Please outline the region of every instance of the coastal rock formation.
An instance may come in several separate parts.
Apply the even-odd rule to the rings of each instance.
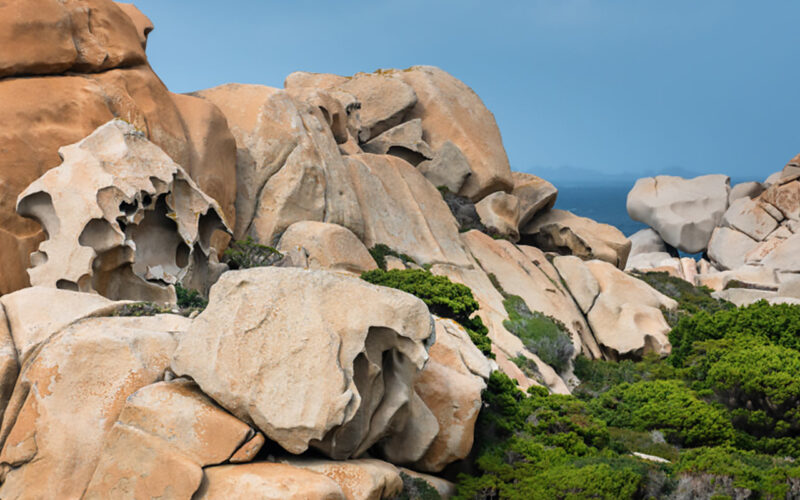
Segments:
[[[671,350],[667,336],[670,329],[660,309],[674,309],[678,306],[675,301],[658,292],[642,281],[632,277],[606,262],[595,260],[585,262],[573,256],[554,258],[554,264],[570,291],[582,297],[580,301],[586,314],[586,318],[606,359],[618,360],[633,357],[638,358],[647,353],[666,355]],[[591,298],[594,289],[598,293]]]
[[[301,221],[293,224],[284,232],[277,247],[279,251],[286,253],[296,248],[303,248],[308,253],[308,264],[311,269],[339,269],[355,273],[359,273],[378,268],[364,244],[349,230],[339,225],[312,221]]]
[[[188,328],[187,318],[166,315],[154,317],[132,318],[87,318],[60,329],[46,340],[37,351],[23,361],[15,388],[0,428],[0,480],[0,495],[4,498],[79,498],[84,493],[104,449],[103,442],[123,408],[128,397],[142,387],[162,380],[176,344],[173,335]]]
[[[434,186],[447,188],[451,193],[455,193],[459,192],[465,181],[471,174],[471,169],[468,161],[459,148],[450,141],[446,141],[442,145],[435,153],[433,159],[428,161],[424,161],[416,166],[420,171]]]
[[[220,465],[206,468],[201,486],[191,499],[198,500],[227,500],[233,498],[250,498],[262,500],[305,500],[309,499],[330,500],[345,500],[346,498],[340,486],[332,479],[322,474],[284,464],[261,462],[257,463],[234,465]]]
[[[250,427],[218,407],[189,380],[177,379],[167,382],[159,382],[142,388],[129,396],[118,418],[106,436],[99,461],[83,498],[104,500],[116,496],[132,498],[152,497],[190,498],[199,487],[203,477],[202,467],[228,461],[239,448],[255,438],[256,434]],[[253,455],[258,451],[257,447],[249,453]]]
[[[537,213],[550,210],[556,202],[558,191],[553,185],[545,180],[531,174],[516,172],[512,172],[512,178],[514,182],[514,186],[511,194],[515,196],[519,201],[520,205],[520,210],[519,227],[525,226]]]
[[[597,222],[587,218],[577,216],[568,211],[552,209],[534,218],[529,224],[520,228],[523,243],[529,243],[545,251],[551,251],[566,255],[575,255],[585,260],[598,259],[611,263],[621,269],[625,267],[631,247],[631,242],[615,227]]]
[[[415,166],[424,161],[432,159],[434,155],[432,150],[422,138],[423,132],[420,118],[402,123],[394,127],[365,143],[362,147],[364,152],[376,154],[390,154],[402,158]]]
[[[171,367],[178,376],[190,376],[206,394],[243,421],[254,425],[291,453],[301,453],[312,445],[337,460],[359,455],[397,428],[413,395],[412,380],[428,359],[425,342],[431,342],[432,322],[426,306],[417,298],[392,289],[374,286],[355,278],[319,271],[309,271],[293,268],[259,268],[225,273],[212,289],[209,306],[193,323],[192,334],[181,337]],[[359,308],[341,307],[346,303],[359,304]]]
[[[345,497],[349,500],[379,500],[385,498],[391,498],[400,493],[403,487],[403,483],[397,468],[389,463],[373,459],[363,459],[336,461],[302,458],[304,459],[283,459],[282,463],[298,468],[318,473],[331,479],[340,486]]]
[[[662,176],[643,178],[638,180],[628,195],[627,206],[628,213],[632,219],[643,222],[658,232],[666,243],[688,253],[702,252],[708,244],[713,230],[719,223],[728,205],[729,177],[722,175],[708,175],[691,179],[669,176]]]
[[[506,238],[511,241],[519,241],[519,235],[520,201],[516,196],[499,191],[484,198],[479,202],[474,205],[480,218],[481,222],[491,234],[499,237]]]
[[[130,124],[114,119],[80,142],[60,149],[64,162],[58,167],[50,170],[20,193],[17,210],[22,215],[35,219],[44,227],[48,237],[31,257],[33,267],[28,272],[33,285],[97,293],[113,299],[129,299],[167,301],[174,300],[170,286],[182,280],[204,290],[213,250],[210,239],[216,230],[227,231],[219,205],[201,191],[185,171]]]

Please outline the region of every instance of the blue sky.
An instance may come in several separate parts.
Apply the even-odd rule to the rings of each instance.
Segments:
[[[140,0],[134,3],[156,24],[147,49],[152,66],[172,91],[186,92],[229,82],[282,86],[284,76],[296,70],[346,74],[383,68],[428,64],[442,67],[472,87],[496,116],[513,169],[554,176],[649,175],[661,172],[726,173],[735,177],[762,180],[800,151],[800,43],[796,42],[800,2],[780,1],[748,2],[742,1],[556,0],[484,1],[466,0],[340,1],[270,0]]]

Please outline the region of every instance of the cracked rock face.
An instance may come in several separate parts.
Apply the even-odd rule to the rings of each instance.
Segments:
[[[182,168],[130,124],[119,120],[112,120],[78,143],[61,148],[62,164],[44,174],[20,194],[16,210],[22,215],[36,220],[44,227],[47,238],[31,256],[30,281],[34,285],[85,292],[95,292],[112,299],[172,301],[174,292],[170,286],[182,280],[187,286],[202,289],[207,275],[214,266],[211,239],[216,230],[228,231],[219,204],[201,191]]]
[[[393,289],[372,285],[359,279],[330,272],[268,267],[226,272],[211,290],[209,306],[194,321],[191,334],[182,337],[172,362],[174,373],[194,379],[202,391],[243,421],[253,424],[291,453],[300,454],[311,445],[337,460],[359,455],[391,435],[395,429],[403,429],[419,399],[413,391],[413,380],[428,359],[427,346],[433,339],[432,320],[425,303],[413,296]],[[421,456],[430,444],[433,435],[410,454]],[[360,304],[343,309],[342,304]]]

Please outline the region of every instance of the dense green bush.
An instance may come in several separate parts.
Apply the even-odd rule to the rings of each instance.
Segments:
[[[459,283],[453,283],[445,276],[437,276],[426,270],[413,269],[387,271],[378,269],[362,273],[361,278],[371,283],[401,290],[416,296],[426,304],[432,313],[441,317],[453,319],[465,327],[471,339],[483,354],[492,357],[491,350],[491,342],[488,337],[488,330],[478,316],[470,317],[478,310],[479,306],[469,287]]]
[[[403,261],[404,264],[408,262],[416,262],[413,258],[408,255],[397,252],[384,244],[378,244],[369,249],[370,254],[373,258],[380,269],[385,271],[387,267],[386,256],[391,256],[396,257]]]
[[[232,269],[243,269],[273,265],[283,257],[281,253],[273,247],[257,243],[252,237],[248,236],[243,240],[239,240],[231,243],[228,249],[226,249],[223,255],[223,261]]]
[[[749,337],[762,339],[791,349],[800,350],[800,306],[785,304],[771,305],[764,300],[748,306],[720,311],[712,314],[702,311],[692,316],[682,318],[669,334],[669,339],[672,345],[670,360],[675,366],[682,366],[692,349],[692,343],[700,341],[727,338]]]
[[[400,476],[403,483],[403,490],[398,494],[390,498],[393,500],[441,500],[441,496],[435,488],[431,486],[428,482],[422,479],[413,477],[401,471]]]
[[[775,499],[800,498],[800,466],[796,462],[740,450],[730,447],[717,447],[713,448],[700,448],[689,450],[682,454],[676,468],[676,473],[685,476],[694,476],[711,475],[718,487],[717,495],[730,495],[733,491],[724,489],[728,482],[719,479],[731,479],[730,483],[733,488],[748,490],[753,496],[746,496],[747,492],[739,490],[738,498],[766,498]]]
[[[642,361],[622,360],[618,362],[601,360],[590,360],[581,355],[574,360],[574,374],[581,381],[580,385],[573,390],[573,395],[584,400],[591,400],[615,386],[625,382],[630,383],[646,380],[671,379],[679,378],[678,371],[655,354],[646,355]]]
[[[730,443],[734,436],[733,427],[722,410],[698,398],[694,392],[678,380],[657,380],[620,384],[590,402],[590,407],[595,415],[611,426],[629,428],[642,431],[657,430],[663,432],[669,442],[684,446],[716,445]]]
[[[184,288],[181,284],[176,284],[175,286],[177,298],[177,306],[183,310],[192,310],[203,311],[208,304],[208,301],[196,290]]]
[[[565,325],[556,319],[539,312],[531,312],[522,298],[514,295],[507,295],[503,303],[508,314],[508,318],[503,324],[508,331],[520,338],[527,349],[536,354],[541,360],[554,368],[557,372],[562,372],[568,367],[574,353],[574,346]]]

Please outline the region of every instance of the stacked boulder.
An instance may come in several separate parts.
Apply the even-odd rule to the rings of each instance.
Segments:
[[[797,292],[800,275],[797,258],[800,252],[800,169],[797,156],[780,171],[773,174],[763,183],[747,182],[730,187],[728,178],[718,174],[689,179],[662,176],[638,180],[628,197],[629,216],[652,226],[631,236],[633,247],[627,270],[664,271],[697,285],[705,285],[717,291],[714,295],[742,306],[763,299],[773,302],[800,302],[800,296]],[[702,253],[702,258],[678,257],[677,250],[691,254]]]
[[[537,384],[566,395],[577,382],[570,363],[576,356],[613,360],[669,353],[663,310],[675,303],[624,272],[633,245],[615,228],[554,208],[557,188],[532,174],[512,172],[494,116],[468,86],[439,68],[424,66],[344,76],[298,72],[287,76],[283,89],[257,85],[228,84],[183,95],[171,94],[148,65],[144,49],[153,24],[133,6],[105,0],[11,0],[0,7],[0,214],[0,498],[388,498],[398,493],[406,476],[425,480],[446,495],[453,485],[432,475],[469,456],[485,383],[494,369],[504,370],[524,388]],[[470,287],[492,343],[493,361],[483,356],[460,323],[433,315],[417,297],[359,279],[358,274],[379,267],[369,250],[386,246],[402,258],[386,257],[389,269],[424,269]],[[562,330],[565,363],[556,365],[508,326],[511,310],[548,320]],[[275,266],[231,271],[218,259],[232,239],[273,246],[286,256]],[[178,284],[210,298],[206,310],[186,317],[174,310]],[[778,210],[786,209],[793,192],[777,187],[762,194]]]

